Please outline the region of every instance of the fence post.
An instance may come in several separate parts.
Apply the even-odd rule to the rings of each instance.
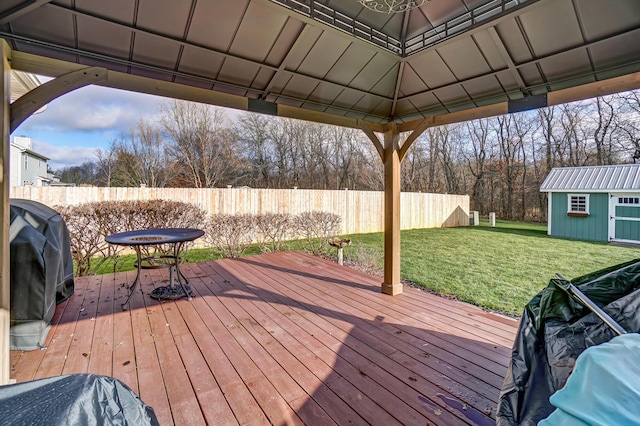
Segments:
[[[495,212],[490,212],[489,215],[489,220],[491,228],[496,226],[496,216]]]

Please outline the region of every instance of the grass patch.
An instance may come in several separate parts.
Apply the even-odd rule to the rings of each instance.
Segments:
[[[489,227],[486,220],[478,226],[472,227],[424,229],[401,231],[401,273],[403,278],[428,289],[486,308],[512,314],[520,314],[525,304],[545,286],[557,271],[567,277],[574,278],[610,266],[640,257],[639,249],[614,246],[609,244],[562,239],[546,236],[546,226],[498,220],[496,228]],[[352,235],[347,237],[372,250],[383,252],[383,233],[361,235]]]
[[[485,308],[516,315],[520,314],[525,304],[546,285],[557,271],[570,279],[610,266],[640,257],[640,251],[634,248],[614,246],[609,244],[560,239],[547,236],[546,226],[498,220],[495,228],[488,226],[486,220],[476,227],[422,229],[401,231],[401,273],[403,278],[428,289]],[[364,253],[368,263],[377,258],[381,269],[383,253],[383,233],[346,235],[354,244],[345,250],[345,261]],[[222,258],[216,249],[193,249],[188,252],[187,263],[200,262]],[[117,271],[133,270],[134,254],[119,257]],[[106,262],[98,273],[113,273],[113,263]],[[251,255],[260,253],[259,246],[253,245],[244,254]],[[291,242],[290,249],[300,249],[299,242]]]

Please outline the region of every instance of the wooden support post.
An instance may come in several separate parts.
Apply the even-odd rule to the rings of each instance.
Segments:
[[[11,51],[9,46],[4,40],[0,40],[1,61],[0,66],[0,92],[2,96],[0,103],[0,140],[2,141],[0,169],[0,214],[2,218],[0,228],[0,385],[9,384],[10,374],[10,288],[9,263],[9,177],[10,115],[10,61]]]
[[[382,292],[391,295],[401,294],[403,290],[400,277],[400,208],[401,172],[400,150],[399,143],[399,129],[395,123],[390,123],[384,134],[384,174],[385,188],[384,203],[385,207],[384,261],[384,281],[382,285]]]

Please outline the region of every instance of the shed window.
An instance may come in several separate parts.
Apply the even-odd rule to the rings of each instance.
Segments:
[[[618,204],[621,205],[639,205],[640,203],[640,198],[636,197],[619,197],[618,200]]]
[[[572,213],[582,215],[589,215],[589,194],[568,194],[568,213],[570,214]]]

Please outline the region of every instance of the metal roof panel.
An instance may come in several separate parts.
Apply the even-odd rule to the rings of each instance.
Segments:
[[[597,191],[635,190],[640,191],[640,164],[625,164],[623,165],[589,166],[581,167],[571,167],[555,168],[551,170],[541,186],[540,192],[553,192],[576,191],[582,192]]]

